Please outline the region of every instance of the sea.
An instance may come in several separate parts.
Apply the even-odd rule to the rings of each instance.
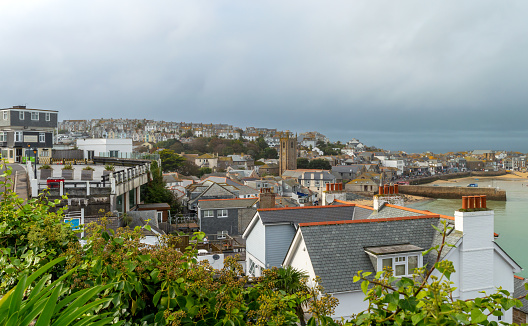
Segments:
[[[517,275],[524,277],[528,277],[528,180],[512,179],[468,178],[458,180],[454,179],[449,182],[438,182],[432,183],[444,186],[461,186],[465,187],[471,183],[476,183],[480,187],[497,187],[506,191],[507,201],[487,201],[487,207],[494,210],[495,222],[495,231],[499,236],[496,241],[524,270]],[[461,199],[436,199],[419,202],[411,203],[405,206],[417,209],[426,210],[436,213],[450,216],[454,216],[454,211],[461,208],[462,204]]]

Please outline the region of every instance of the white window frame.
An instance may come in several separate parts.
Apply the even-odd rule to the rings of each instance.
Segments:
[[[9,116],[8,113],[9,111],[4,110],[3,113],[3,120],[8,120]]]
[[[409,253],[405,254],[383,255],[377,256],[378,262],[378,271],[383,271],[383,259],[392,259],[392,264],[391,268],[395,277],[409,277],[414,274],[409,270],[409,257],[417,257],[417,268],[421,268],[423,265],[423,256],[419,253]],[[405,265],[405,273],[400,275],[396,275],[396,266],[400,266]]]
[[[214,211],[212,210],[204,210],[204,212],[203,217],[206,218],[214,217]]]
[[[23,132],[21,131],[15,131],[14,136],[14,142],[22,142],[23,138]]]
[[[0,142],[6,142],[7,140],[7,132],[0,132]]]
[[[44,143],[45,141],[45,133],[39,133],[39,142]]]
[[[51,113],[47,112],[45,114],[45,121],[51,121]]]
[[[24,120],[25,119],[24,112],[25,111],[19,111],[19,120]]]
[[[228,231],[218,231],[217,234],[217,239],[219,240],[226,239],[227,234],[228,236]]]
[[[31,120],[34,121],[38,121],[39,119],[39,112],[31,112]]]
[[[221,210],[217,210],[217,217],[220,218],[227,218],[228,216],[228,210],[226,209],[219,209]]]

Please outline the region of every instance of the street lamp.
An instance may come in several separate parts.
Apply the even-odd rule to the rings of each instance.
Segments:
[[[34,177],[36,181],[37,178],[37,149],[33,149],[34,157]]]

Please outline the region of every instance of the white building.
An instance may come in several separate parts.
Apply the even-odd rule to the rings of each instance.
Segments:
[[[95,156],[111,157],[122,158],[127,158],[131,156],[132,151],[132,139],[77,139],[77,147],[84,151],[84,158],[91,159]]]
[[[456,211],[454,217],[443,216],[424,211],[411,210],[389,204],[381,207],[370,215],[359,219],[352,217],[350,221],[313,223],[308,221],[299,224],[294,237],[282,265],[305,270],[312,279],[316,275],[321,278],[321,283],[327,292],[338,298],[340,303],[335,312],[334,318],[347,317],[365,310],[367,306],[359,282],[354,283],[352,279],[359,271],[375,273],[382,270],[384,266],[392,266],[395,276],[409,277],[415,268],[434,265],[436,252],[431,252],[423,256],[422,252],[439,243],[441,236],[431,225],[442,228],[442,222],[453,228],[446,238],[446,242],[454,247],[445,247],[440,259],[452,261],[457,272],[451,275],[452,286],[456,288],[453,294],[455,299],[465,300],[483,296],[480,292],[493,293],[499,287],[512,293],[514,289],[514,274],[522,270],[494,240],[494,214],[492,210],[462,212]],[[500,321],[512,323],[512,309],[505,311]],[[404,218],[394,216],[403,216],[395,210],[409,210]],[[383,213],[388,208],[393,212]],[[490,316],[488,320],[498,320]],[[439,274],[436,270],[434,276]]]

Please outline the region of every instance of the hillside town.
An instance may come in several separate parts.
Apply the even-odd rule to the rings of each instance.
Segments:
[[[222,269],[226,257],[235,257],[248,277],[262,277],[267,269],[289,266],[306,271],[312,279],[318,276],[326,292],[341,302],[332,314],[332,318],[350,318],[367,308],[358,285],[351,280],[358,271],[378,272],[388,265],[398,277],[411,276],[414,270],[435,263],[435,254],[419,254],[440,241],[431,224],[439,228],[446,224],[453,229],[443,241],[453,246],[440,257],[453,260],[461,272],[451,279],[456,286],[455,296],[463,300],[479,297],[479,292],[499,287],[513,292],[520,287],[514,274],[521,272],[521,266],[495,243],[493,211],[487,209],[486,202],[498,189],[464,189],[465,195],[460,197],[462,209],[454,213],[454,217],[405,207],[410,202],[427,198],[413,196],[405,188],[440,178],[475,174],[494,176],[526,171],[526,154],[496,150],[478,150],[448,153],[409,153],[379,149],[354,138],[344,143],[331,141],[317,130],[296,134],[292,131],[251,127],[239,128],[228,125],[121,119],[59,120],[58,111],[32,109],[21,105],[2,110],[1,144],[3,158],[26,174],[28,188],[21,186],[17,191],[27,198],[37,198],[44,193],[65,212],[65,220],[76,227],[101,220],[101,210],[112,228],[135,226],[145,227],[143,242],[155,246],[161,245],[160,237],[166,234],[192,234],[200,230],[206,235],[197,259],[209,261],[212,267]],[[514,308],[505,312],[495,320],[526,320],[526,310]],[[157,181],[171,196],[152,197],[147,189]],[[479,265],[472,264],[477,259],[483,259]]]

